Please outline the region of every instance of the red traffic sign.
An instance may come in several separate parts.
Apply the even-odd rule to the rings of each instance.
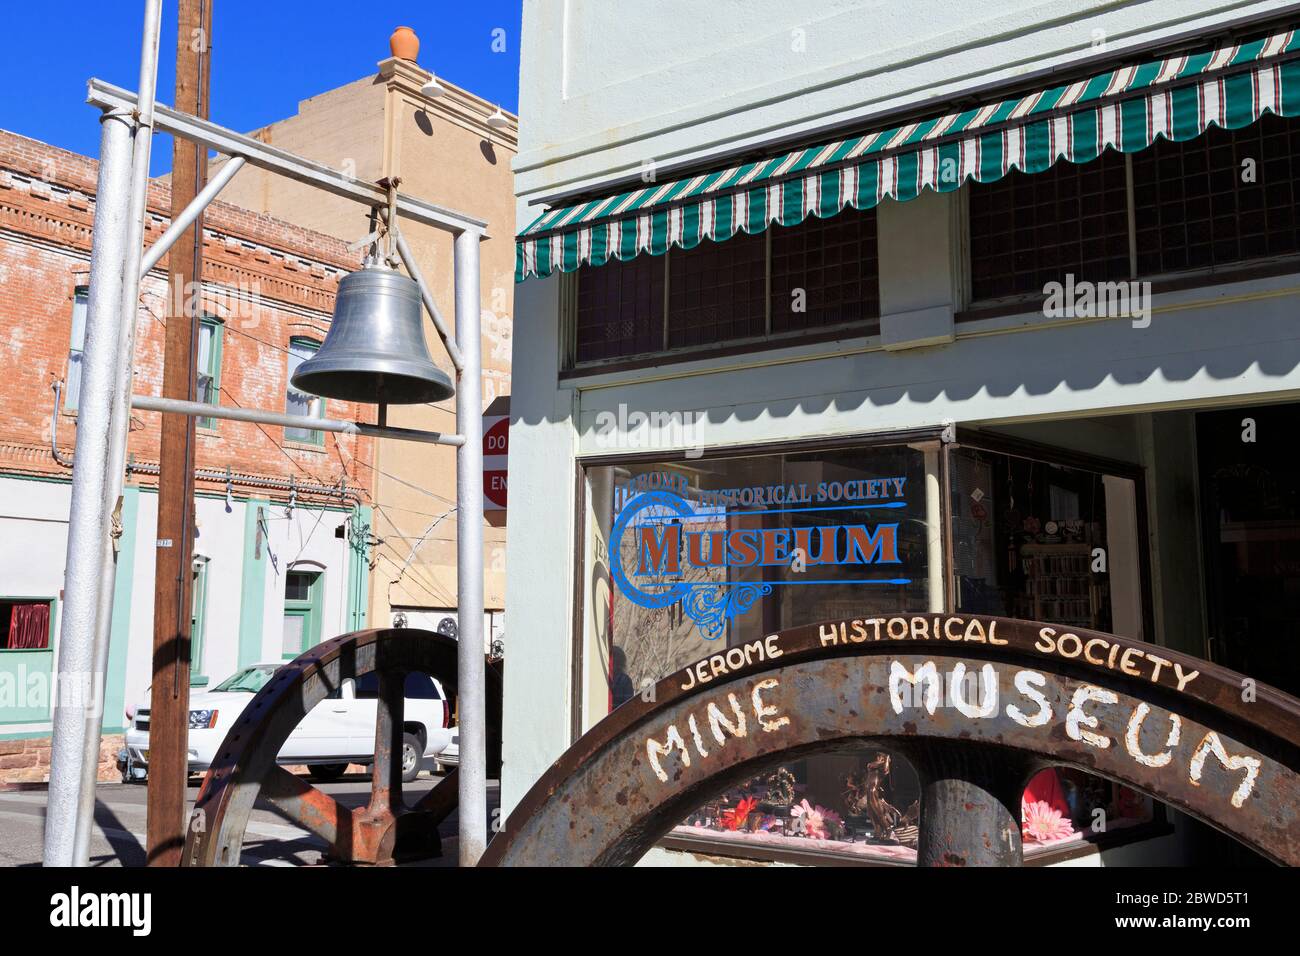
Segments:
[[[509,430],[509,396],[502,396],[492,401],[483,417],[483,433],[482,450],[483,456],[484,510],[506,510]]]

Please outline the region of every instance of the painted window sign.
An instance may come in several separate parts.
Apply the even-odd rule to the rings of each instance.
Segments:
[[[750,611],[758,599],[779,587],[828,585],[905,586],[913,582],[899,547],[900,512],[907,507],[908,477],[900,475],[813,482],[804,481],[714,489],[703,488],[685,475],[663,471],[639,475],[616,493],[616,516],[609,536],[620,559],[612,562],[610,573],[621,594],[641,608],[660,609],[679,604],[707,641],[723,636],[728,622]],[[822,570],[853,568],[854,576],[825,579]]]

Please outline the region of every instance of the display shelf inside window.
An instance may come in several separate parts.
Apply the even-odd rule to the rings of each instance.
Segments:
[[[1072,768],[1055,767],[1042,770],[1031,779],[1022,796],[1021,819],[1023,843],[1026,855],[1067,844],[1090,842],[1102,836],[1151,822],[1154,818],[1154,800],[1129,788]]]
[[[878,750],[862,754],[832,754],[818,756],[759,775],[703,804],[672,832],[676,835],[784,849],[842,852],[863,856],[879,856],[898,862],[915,862],[918,839],[919,781],[907,762]]]

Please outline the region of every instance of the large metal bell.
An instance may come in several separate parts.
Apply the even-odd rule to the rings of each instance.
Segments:
[[[417,284],[407,276],[383,266],[369,265],[344,277],[340,282],[333,320],[324,342],[315,356],[297,366],[290,383],[297,390],[321,397],[376,404],[410,404],[441,401],[456,394],[450,377],[433,363],[423,335],[421,301]]]

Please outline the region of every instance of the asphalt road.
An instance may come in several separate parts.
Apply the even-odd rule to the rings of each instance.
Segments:
[[[143,866],[145,861],[146,787],[142,784],[100,784],[97,789],[96,826],[90,845],[91,866]],[[259,799],[248,825],[240,864],[252,866],[298,866],[318,864],[325,842],[281,817],[267,804]],[[43,790],[0,791],[0,867],[37,866],[41,860],[46,794]],[[349,808],[365,805],[369,801],[369,775],[355,772],[334,783],[315,785]],[[443,858],[427,862],[432,866],[455,866],[457,857],[457,818],[454,812],[440,825]],[[440,779],[423,771],[417,780],[405,786],[403,792],[409,806],[421,797]],[[489,781],[489,815],[498,807],[499,791],[497,781]],[[193,778],[188,790],[187,812],[198,793],[198,778]]]

